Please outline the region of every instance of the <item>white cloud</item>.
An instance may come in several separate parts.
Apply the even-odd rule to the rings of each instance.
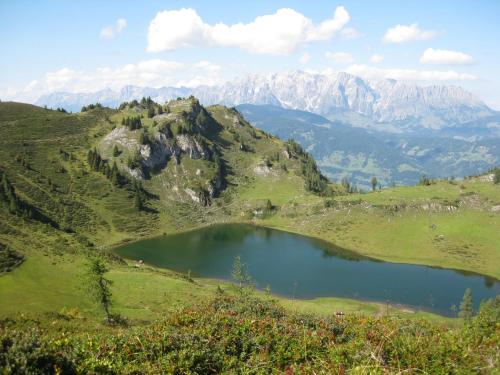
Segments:
[[[325,52],[325,57],[337,63],[344,64],[348,64],[353,62],[354,60],[351,54],[346,52]]]
[[[423,64],[437,64],[460,65],[469,65],[474,63],[472,56],[458,51],[447,50],[428,48],[424,52],[419,61]]]
[[[384,57],[382,55],[378,54],[373,54],[370,58],[370,62],[375,63],[375,64],[379,63],[384,60]]]
[[[424,31],[419,28],[417,23],[414,23],[410,25],[401,25],[399,24],[394,27],[388,29],[382,39],[384,43],[402,43],[414,41],[428,40],[432,39],[439,34],[435,31]]]
[[[346,70],[346,72],[368,79],[392,79],[410,81],[466,81],[475,80],[478,78],[473,75],[465,73],[461,73],[450,70],[446,71],[434,70],[395,69],[385,69],[363,65],[355,65],[357,64],[349,66]]]
[[[347,28],[343,28],[340,33],[341,33],[342,37],[346,39],[352,39],[359,38],[364,36],[365,35],[352,27],[345,27]]]
[[[157,13],[149,26],[147,51],[152,52],[158,52],[187,47],[208,47],[212,46],[227,47],[236,47],[255,54],[287,55],[294,51],[299,45],[311,42],[329,40],[349,22],[350,18],[349,14],[344,7],[340,6],[335,9],[333,17],[316,25],[308,18],[293,9],[285,8],[277,10],[274,14],[259,16],[249,23],[238,23],[229,25],[224,23],[219,23],[212,25],[205,23],[193,8],[183,8],[179,10],[167,10]]]
[[[117,20],[116,24],[116,28],[117,32],[121,32],[127,25],[127,23],[126,19],[121,18]]]
[[[100,33],[100,37],[103,39],[112,39],[115,35],[114,29],[112,26],[108,26],[104,28],[103,28]]]
[[[68,92],[91,92],[109,88],[117,90],[126,85],[146,86],[150,87],[179,86],[215,85],[222,82],[221,74],[222,68],[218,65],[205,60],[190,64],[185,64],[174,61],[151,59],[132,64],[128,64],[114,68],[110,67],[102,67],[90,72],[63,68],[56,71],[47,73],[41,79],[35,80],[20,89],[9,88],[2,92],[2,100],[15,100],[27,102],[35,102],[41,95],[57,91]]]
[[[311,57],[309,53],[308,52],[304,52],[299,59],[299,63],[302,64],[307,64],[310,60]]]
[[[106,39],[112,39],[125,29],[127,25],[127,23],[126,19],[122,18],[121,18],[116,21],[116,24],[113,26],[107,26],[101,30],[100,35],[101,38]]]

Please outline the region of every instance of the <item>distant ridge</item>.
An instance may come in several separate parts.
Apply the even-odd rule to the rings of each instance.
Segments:
[[[420,86],[393,80],[371,81],[343,72],[332,74],[316,74],[299,71],[266,75],[250,75],[227,82],[219,86],[201,86],[193,88],[179,87],[166,87],[158,88],[127,86],[118,91],[107,89],[90,93],[73,93],[57,92],[40,97],[35,104],[53,107],[63,107],[68,110],[77,111],[84,105],[99,102],[105,105],[115,107],[122,102],[149,96],[158,103],[178,97],[193,95],[198,98],[203,105],[222,104],[232,106],[243,104],[262,104],[279,106],[283,108],[303,110],[322,115],[330,119],[342,119],[356,126],[371,127],[379,131],[377,123],[390,123],[391,127],[382,129],[400,131],[424,129],[440,129],[486,118],[496,114],[485,103],[467,91],[457,86],[436,85],[432,86]]]

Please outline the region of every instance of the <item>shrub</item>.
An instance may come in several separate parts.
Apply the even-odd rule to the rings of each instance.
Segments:
[[[44,330],[31,323],[21,320],[15,323],[0,321],[0,367],[10,373],[169,373],[177,374],[212,373],[254,373],[248,369],[258,369],[260,373],[358,373],[369,368],[369,373],[493,373],[499,364],[498,349],[500,338],[497,325],[500,318],[500,298],[483,303],[477,316],[471,318],[463,327],[451,328],[423,319],[406,320],[398,317],[383,316],[379,317],[348,314],[342,317],[331,316],[325,317],[286,312],[276,301],[259,299],[252,293],[234,296],[220,288],[214,297],[176,311],[165,318],[151,324],[120,328],[105,326],[98,330],[86,331],[83,327],[54,329],[48,328]]]
[[[494,176],[493,180],[494,184],[499,184],[500,182],[500,168],[495,168],[494,172]]]

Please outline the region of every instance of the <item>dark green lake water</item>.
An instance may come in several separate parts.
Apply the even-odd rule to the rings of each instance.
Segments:
[[[431,267],[383,262],[364,257],[342,250],[322,241],[271,229],[237,224],[228,224],[209,227],[190,232],[141,241],[116,249],[116,253],[126,258],[143,261],[154,266],[185,272],[191,271],[192,276],[225,279],[230,279],[235,256],[240,256],[259,288],[271,287],[272,293],[295,298],[343,297],[405,305],[415,308],[429,310],[445,315],[451,315],[450,307],[454,304],[458,306],[466,288],[471,288],[475,304],[479,306],[479,301],[500,294],[500,281],[475,274]]]

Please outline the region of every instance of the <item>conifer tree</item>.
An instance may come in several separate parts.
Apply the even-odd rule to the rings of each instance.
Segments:
[[[459,317],[466,319],[468,319],[472,317],[473,313],[473,305],[472,292],[470,288],[466,288],[462,301],[459,308]]]
[[[494,184],[500,184],[500,168],[495,168],[494,173],[494,181],[493,179]]]
[[[104,311],[108,322],[111,322],[111,317],[110,308],[112,304],[111,298],[112,294],[111,289],[112,281],[106,278],[105,275],[109,270],[106,265],[103,259],[99,257],[93,257],[89,262],[85,282],[85,288],[91,297]]]

